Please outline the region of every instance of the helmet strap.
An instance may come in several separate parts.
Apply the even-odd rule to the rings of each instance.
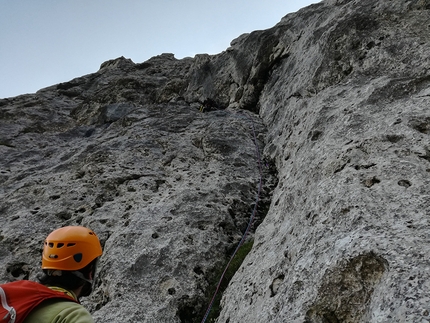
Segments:
[[[81,272],[77,271],[71,271],[72,274],[84,281],[84,283],[80,292],[79,297],[84,296],[89,296],[91,293],[93,289],[93,280],[87,279]]]
[[[71,271],[72,274],[81,279],[89,283],[90,284],[94,283],[93,282],[93,280],[88,279],[79,271]]]

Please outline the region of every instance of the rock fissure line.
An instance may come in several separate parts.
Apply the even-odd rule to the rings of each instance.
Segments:
[[[253,120],[244,113],[245,118],[250,122],[252,131],[253,140],[255,147],[255,155],[257,162],[259,174],[259,180],[257,192],[253,210],[252,210],[247,227],[243,234],[241,239],[237,245],[222,273],[219,280],[214,293],[211,299],[207,309],[201,323],[205,323],[211,310],[216,297],[219,291],[221,284],[228,269],[231,263],[236,255],[238,251],[244,243],[249,233],[254,222],[262,191],[263,183],[263,179],[262,160],[257,140],[257,137],[255,129]]]

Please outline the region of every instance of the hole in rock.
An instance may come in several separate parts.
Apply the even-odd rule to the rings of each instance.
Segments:
[[[9,273],[15,278],[18,278],[23,280],[27,280],[29,279],[30,269],[28,264],[21,262],[17,263],[14,263],[7,265],[6,270]]]
[[[398,183],[399,186],[402,186],[406,188],[410,187],[412,185],[410,181],[406,180],[399,180]]]

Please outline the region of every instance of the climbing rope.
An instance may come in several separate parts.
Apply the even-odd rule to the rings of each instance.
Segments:
[[[211,300],[204,316],[201,323],[205,323],[211,310],[216,297],[219,291],[221,284],[228,269],[233,259],[244,242],[252,226],[252,224],[256,215],[258,203],[259,203],[263,183],[262,179],[263,175],[262,168],[262,162],[258,144],[257,137],[253,120],[246,114],[244,114],[246,118],[250,120],[253,135],[253,139],[255,147],[256,153],[256,157],[258,162],[259,176],[259,181],[258,190],[256,198],[254,207],[246,229],[242,236],[242,237],[225,268],[220,278],[213,296]]]

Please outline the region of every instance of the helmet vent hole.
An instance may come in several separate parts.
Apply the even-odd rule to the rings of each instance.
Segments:
[[[79,261],[80,263],[83,257],[82,253],[77,253],[79,254],[75,254],[73,257],[75,261],[79,263]]]
[[[62,248],[64,245],[64,243],[58,243],[57,246],[57,248]]]
[[[71,247],[76,245],[76,243],[69,243],[68,242],[67,247]]]

